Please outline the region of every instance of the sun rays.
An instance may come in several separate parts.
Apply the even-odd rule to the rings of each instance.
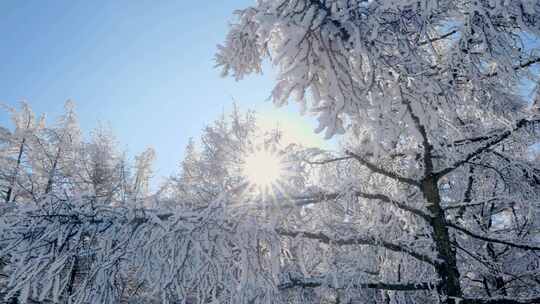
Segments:
[[[249,183],[256,186],[265,188],[270,187],[278,182],[278,181],[284,174],[284,165],[282,160],[279,155],[268,150],[259,150],[248,154],[244,159],[243,172]]]

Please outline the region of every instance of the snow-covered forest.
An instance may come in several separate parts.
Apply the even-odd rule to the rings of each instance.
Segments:
[[[339,143],[334,151],[281,142],[283,130],[260,129],[253,112],[235,107],[230,114],[219,117],[186,147],[186,154],[176,173],[156,187],[152,186],[154,150],[148,149],[130,161],[108,128],[98,128],[83,137],[73,102],[66,102],[63,115],[46,122],[34,113],[29,103],[8,110],[14,124],[0,128],[0,298],[6,303],[228,303],[232,304],[279,303],[364,303],[527,304],[540,303],[540,155],[536,146],[540,140],[540,1],[526,0],[256,0],[252,6],[239,9],[224,41],[216,50],[217,73],[240,80],[248,74],[262,73],[263,66],[278,71],[271,96],[276,107],[297,101],[303,111],[317,115],[320,126],[313,132],[323,132],[328,139],[340,134]]]

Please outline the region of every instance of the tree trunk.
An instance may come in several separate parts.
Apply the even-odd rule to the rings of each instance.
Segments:
[[[51,170],[50,170],[48,179],[45,191],[45,194],[48,194],[52,189],[53,184],[54,180],[55,173],[58,163],[58,159],[59,161],[61,151],[61,147],[59,147],[57,151],[56,156],[53,163]]]
[[[6,195],[5,202],[6,204],[10,202],[14,186],[15,186],[16,180],[17,175],[22,161],[22,155],[23,155],[26,138],[23,138],[20,145],[18,155],[16,166],[12,177],[10,182],[10,186],[8,190]]]
[[[460,275],[457,265],[456,252],[451,244],[449,232],[447,226],[444,210],[442,210],[440,203],[441,201],[438,187],[437,180],[433,175],[429,175],[422,181],[422,191],[428,203],[428,209],[432,215],[431,225],[433,229],[433,238],[438,255],[439,262],[435,265],[436,271],[441,279],[441,283],[438,290],[449,298],[444,303],[456,303],[455,298],[462,298],[463,295],[460,284]]]

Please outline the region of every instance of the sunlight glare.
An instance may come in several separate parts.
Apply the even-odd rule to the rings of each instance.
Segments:
[[[278,180],[284,173],[283,163],[279,155],[267,150],[258,150],[251,153],[244,158],[243,172],[249,182],[254,185],[261,187],[269,187],[278,182]]]

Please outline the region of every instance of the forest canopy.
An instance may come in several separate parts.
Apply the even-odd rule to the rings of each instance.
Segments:
[[[336,151],[282,142],[282,131],[260,129],[253,111],[237,109],[207,126],[198,140],[190,141],[178,172],[154,190],[149,186],[155,152],[150,148],[129,162],[108,130],[99,128],[83,139],[72,102],[66,103],[64,114],[49,126],[36,116],[28,104],[9,110],[15,128],[0,128],[0,258],[0,296],[9,303],[364,303],[525,304],[540,303],[540,159],[538,155],[539,129],[540,2],[532,0],[442,0],[260,0],[234,13],[235,19],[214,58],[223,76],[241,80],[248,74],[261,73],[265,62],[277,72],[271,99],[277,107],[296,101],[304,111],[318,116],[319,127],[313,132],[323,132],[328,139],[342,134]]]

